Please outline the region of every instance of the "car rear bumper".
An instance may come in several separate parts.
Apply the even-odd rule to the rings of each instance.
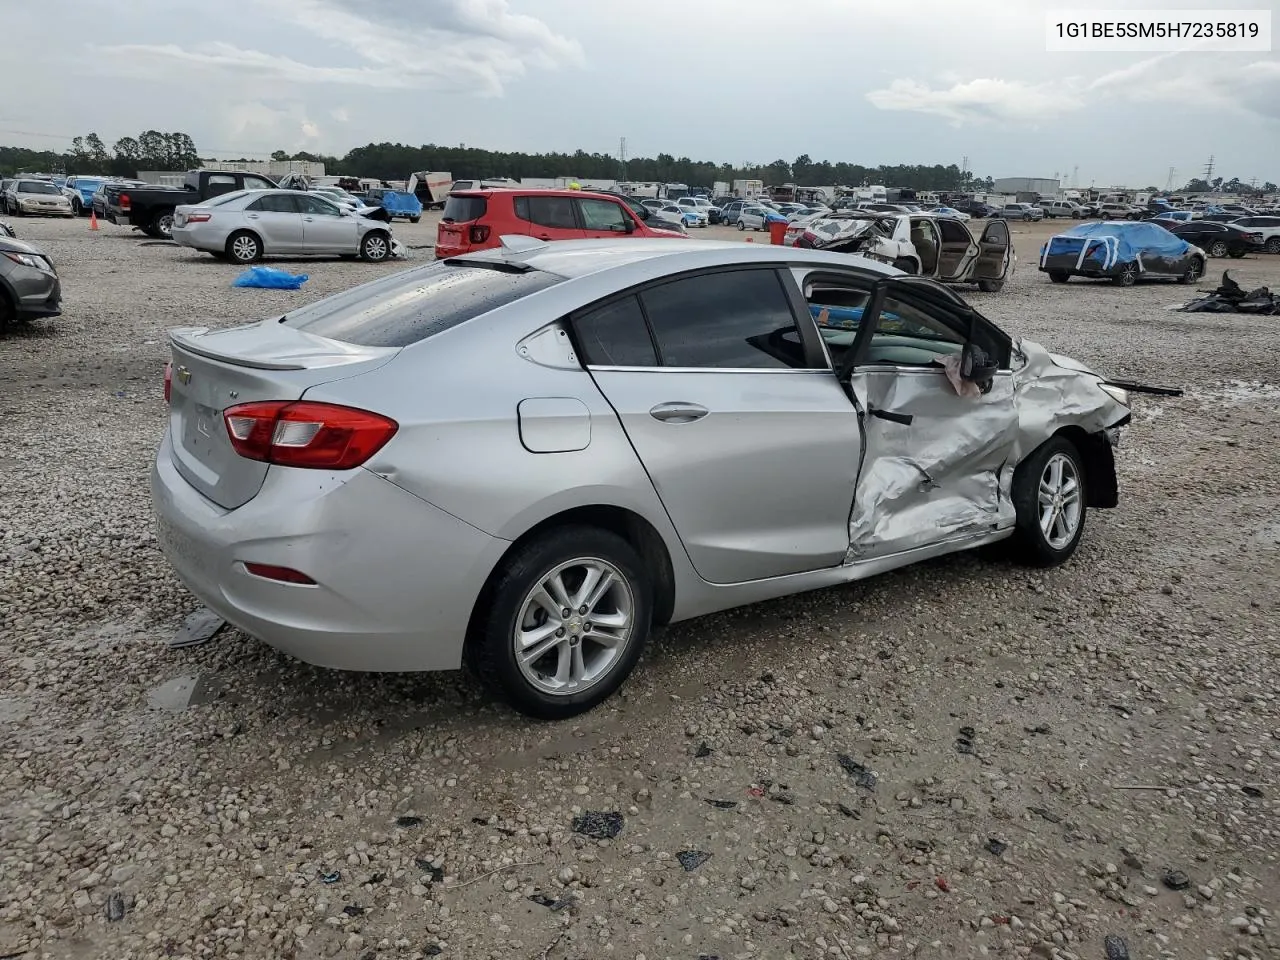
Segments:
[[[195,249],[206,251],[221,252],[225,247],[227,239],[223,236],[212,235],[208,230],[201,231],[188,225],[180,226],[175,225],[171,232],[171,239],[177,244]]]
[[[271,467],[260,494],[239,509],[225,510],[203,496],[176,472],[167,431],[152,468],[151,487],[158,544],[180,579],[205,604],[229,622],[280,651],[321,667],[360,671],[418,671],[456,669],[461,665],[463,643],[474,603],[488,575],[509,544],[476,529],[368,471],[329,472]],[[249,574],[245,562],[277,565],[301,571],[317,582],[314,586],[285,583]]]

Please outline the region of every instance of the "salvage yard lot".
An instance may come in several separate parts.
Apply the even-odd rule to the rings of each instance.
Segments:
[[[621,693],[589,715],[562,724],[531,724],[490,700],[465,676],[338,675],[294,662],[228,628],[207,646],[171,651],[165,644],[195,603],[167,569],[152,536],[146,472],[164,424],[165,329],[181,325],[223,326],[275,314],[430,257],[437,217],[395,227],[413,262],[267,261],[311,277],[300,291],[232,289],[239,268],[105,224],[23,219],[13,225],[54,259],[63,279],[65,316],[0,336],[0,957],[60,957],[731,958],[1020,955],[1102,958],[1104,935],[1125,936],[1133,958],[1268,957],[1280,952],[1280,609],[1274,585],[1280,566],[1280,318],[1167,312],[1192,290],[1172,284],[1051,283],[1034,268],[1039,244],[1064,224],[1013,224],[1019,269],[1000,294],[963,293],[996,323],[1118,377],[1186,388],[1184,398],[1135,397],[1134,421],[1118,452],[1121,508],[1093,513],[1076,559],[1047,573],[962,554],[863,582],[680,624],[660,634]],[[1280,286],[1280,256],[1209,261],[1208,290],[1228,266],[1244,287]],[[182,676],[201,678],[196,703],[181,711],[154,704],[151,690]],[[582,811],[620,812],[623,830],[611,841],[572,832]],[[744,239],[738,231],[712,226],[690,236]],[[836,756],[857,761],[875,777],[851,777]]]

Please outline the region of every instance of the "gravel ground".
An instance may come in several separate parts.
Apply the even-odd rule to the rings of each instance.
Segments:
[[[230,629],[205,646],[173,651],[165,643],[195,604],[164,565],[151,532],[145,474],[163,425],[164,329],[183,324],[229,325],[315,299],[400,266],[318,261],[285,265],[311,275],[300,292],[232,290],[235,267],[103,223],[16,220],[18,231],[54,256],[64,280],[66,316],[0,336],[0,958],[620,958],[1107,957],[1105,936],[1124,937],[1130,956],[1256,960],[1280,955],[1280,640],[1276,589],[1280,484],[1280,319],[1166,313],[1188,291],[1176,286],[1050,285],[1033,263],[1048,224],[1014,228],[1023,264],[1003,293],[972,297],[997,323],[1114,374],[1186,387],[1184,399],[1140,398],[1120,455],[1122,507],[1094,514],[1077,558],[1059,570],[1034,573],[971,555],[946,559],[860,583],[680,624],[658,637],[621,696],[573,723],[534,725],[487,699],[464,675],[373,676],[330,673],[291,661]],[[1280,256],[1228,262],[1244,285],[1280,284]],[[161,683],[198,677],[193,706],[169,710],[151,695]],[[573,831],[584,812],[619,813],[622,832],[600,840]],[[435,220],[396,228],[418,258],[429,257]],[[593,819],[583,828],[611,833],[618,821]]]

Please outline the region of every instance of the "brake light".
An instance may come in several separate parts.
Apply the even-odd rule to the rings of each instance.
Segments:
[[[122,211],[128,211],[131,206],[130,196],[126,193],[120,193],[118,200],[119,206]]]
[[[186,214],[185,219],[187,223],[191,223],[206,222],[211,220],[211,214],[205,213],[193,213],[191,214]]]
[[[481,244],[487,242],[490,235],[490,227],[485,225],[472,225],[469,231],[469,239],[472,244]]]
[[[316,581],[307,575],[294,569],[276,565],[244,562],[245,570],[254,576],[287,583],[303,585],[316,585]]]
[[[172,383],[172,361],[166,361],[164,368],[164,378],[163,385],[164,399],[167,405],[171,401]]]
[[[304,401],[266,401],[241,404],[225,409],[223,417],[232,446],[240,456],[269,464],[305,468],[343,470],[352,469],[364,463],[386,444],[398,430],[398,424],[393,420],[371,412],[333,404]]]

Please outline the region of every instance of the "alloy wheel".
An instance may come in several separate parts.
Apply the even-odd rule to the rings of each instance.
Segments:
[[[1040,477],[1038,497],[1040,530],[1049,546],[1055,550],[1061,550],[1071,543],[1075,536],[1082,517],[1081,486],[1075,463],[1068,456],[1057,452],[1048,460]]]
[[[635,597],[627,579],[616,566],[598,557],[581,557],[559,564],[544,575],[525,597],[520,607],[512,640],[518,669],[532,686],[545,693],[561,696],[583,692],[604,678],[626,650],[631,641],[635,620]]]

